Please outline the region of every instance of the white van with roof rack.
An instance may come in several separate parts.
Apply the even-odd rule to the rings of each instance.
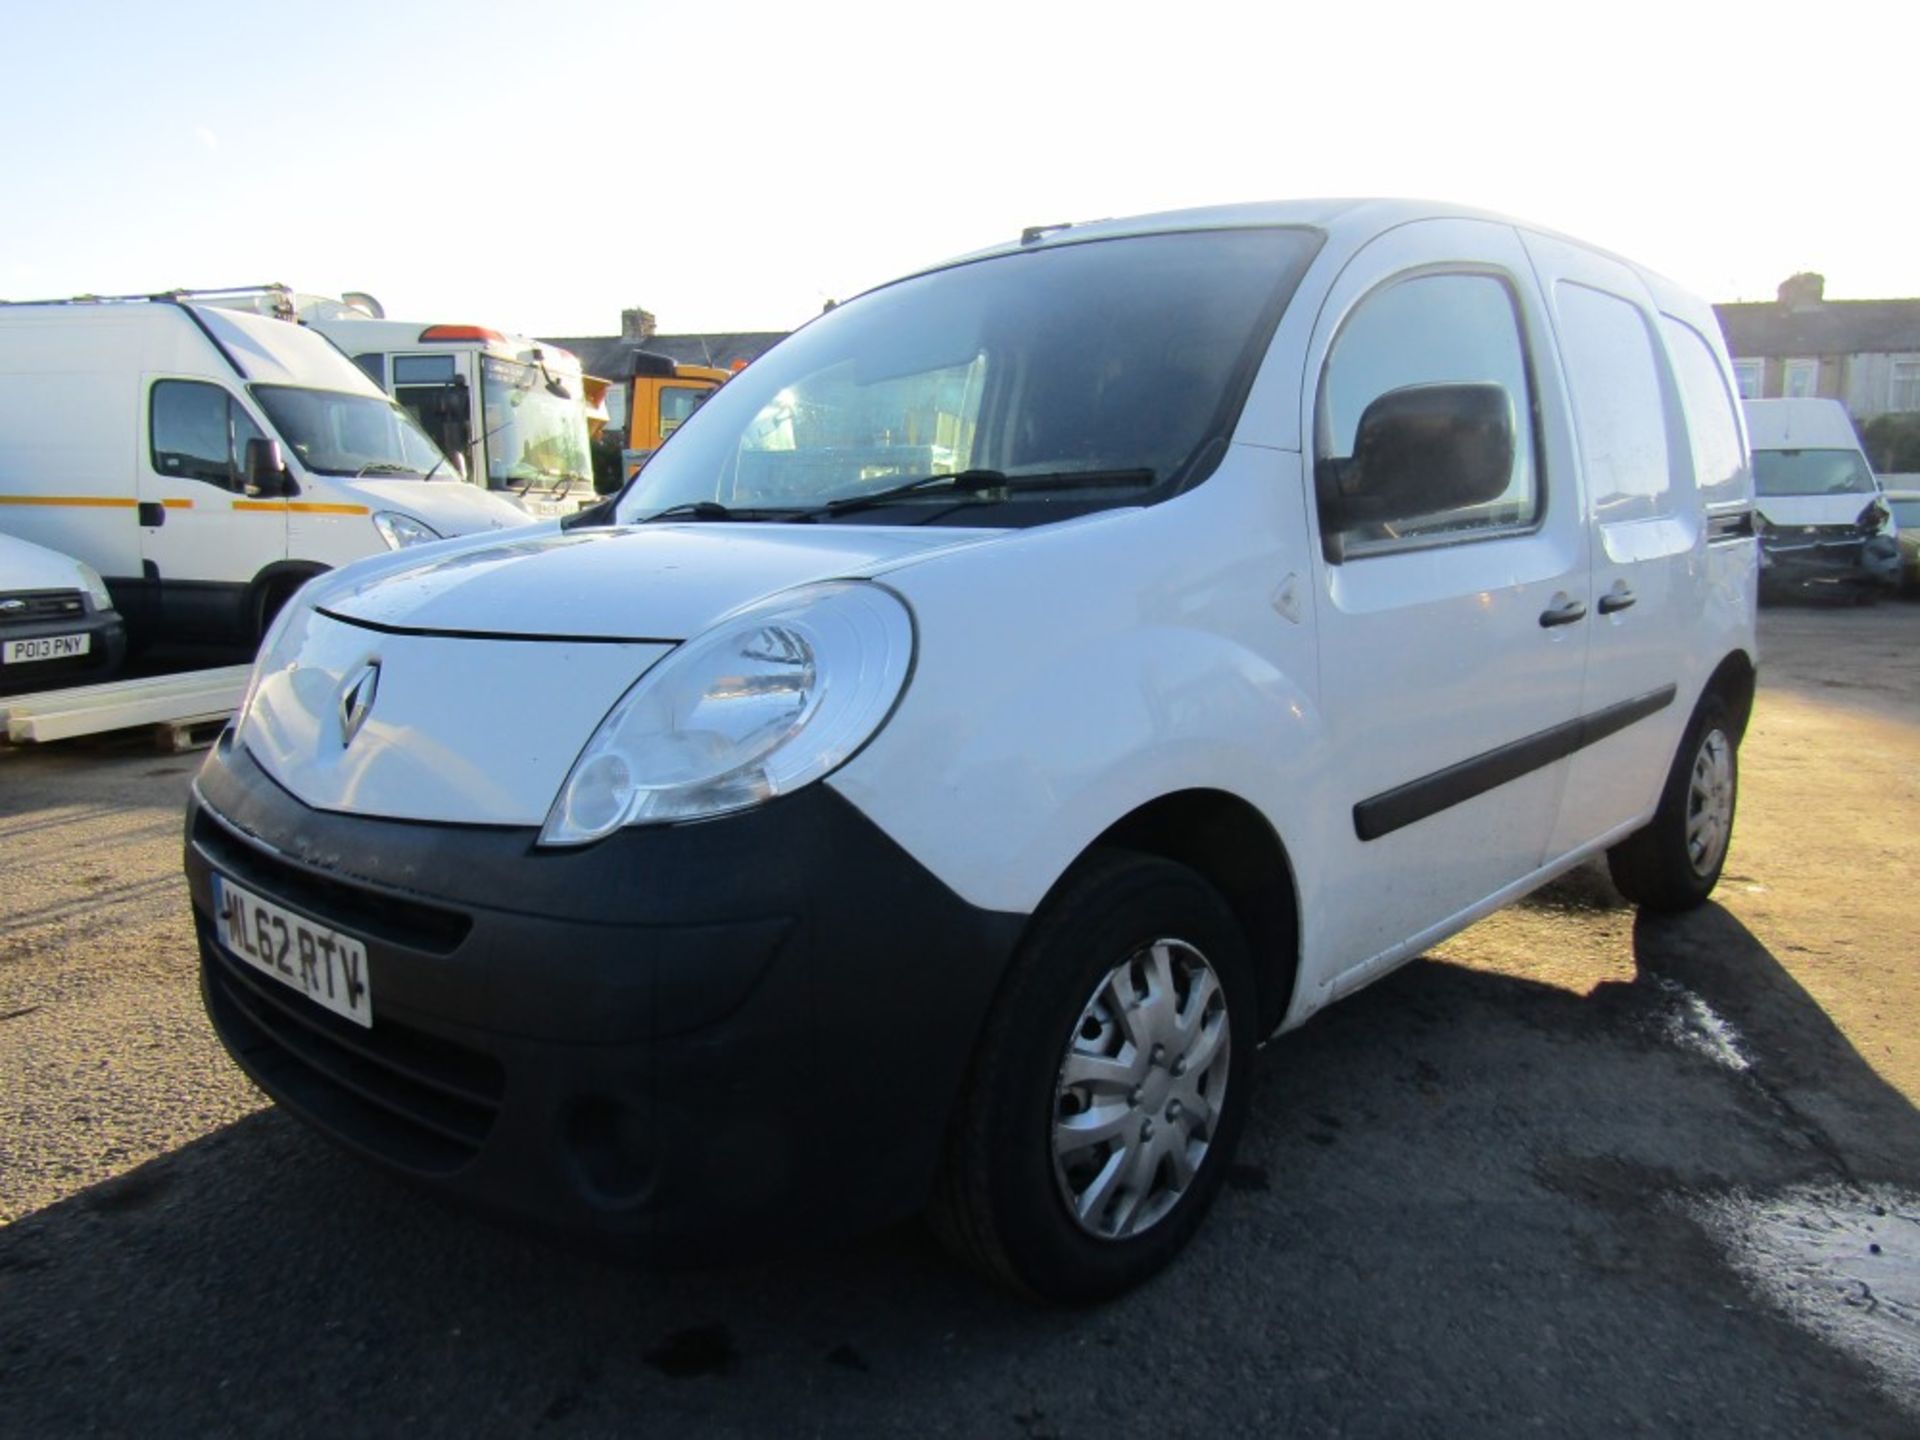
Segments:
[[[1627,895],[1655,911],[1700,905],[1725,864],[1756,663],[1751,478],[1731,370],[1711,307],[1654,274],[1580,243],[1498,217],[1413,203],[1336,201],[1241,206],[1053,229],[870,290],[787,337],[695,410],[619,497],[558,526],[375,559],[315,582],[280,617],[241,712],[195,781],[186,860],[208,1014],[238,1064],[289,1110],[376,1163],[484,1207],[674,1255],[726,1255],[873,1226],[927,1208],[959,1253],[1025,1293],[1070,1302],[1115,1295],[1174,1256],[1219,1190],[1255,1090],[1255,1049],[1489,912],[1599,855]]]
[[[83,560],[102,575],[134,637],[256,641],[280,605],[306,579],[348,561],[434,539],[525,524],[526,514],[505,501],[461,484],[432,440],[328,341],[293,325],[165,296],[0,304],[0,530]]]
[[[565,515],[598,501],[592,474],[590,420],[597,417],[578,358],[563,348],[480,325],[391,320],[374,297],[353,291],[339,299],[296,292],[280,284],[198,293],[209,304],[271,316],[310,328],[335,343],[375,384],[401,404],[459,467],[462,479],[513,502],[537,519]]]

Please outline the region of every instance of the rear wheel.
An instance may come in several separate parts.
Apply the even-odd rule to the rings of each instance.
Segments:
[[[1712,693],[1702,700],[1675,760],[1655,816],[1646,827],[1608,851],[1609,871],[1620,892],[1644,909],[1673,913],[1703,904],[1715,887],[1726,859],[1737,802],[1738,771],[1736,730],[1724,698]]]
[[[1245,1115],[1256,1032],[1256,997],[1244,937],[1224,900],[1197,873],[1171,862],[1119,850],[1092,854],[1036,917],[989,1020],[953,1125],[931,1216],[937,1231],[955,1252],[1005,1284],[1051,1302],[1084,1303],[1109,1298],[1139,1283],[1169,1261],[1193,1234],[1219,1187]]]

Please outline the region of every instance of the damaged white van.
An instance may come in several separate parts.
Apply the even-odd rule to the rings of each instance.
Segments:
[[[876,289],[815,320],[714,394],[618,498],[565,524],[371,560],[310,584],[274,627],[243,711],[197,777],[185,849],[209,1015],[236,1061],[283,1105],[369,1159],[488,1208],[686,1256],[863,1228],[926,1208],[960,1253],[1024,1292],[1064,1302],[1112,1296],[1167,1262],[1200,1224],[1247,1118],[1256,1048],[1477,918],[1603,852],[1627,893],[1656,910],[1702,902],[1725,861],[1755,670],[1752,487],[1729,365],[1709,306],[1628,262],[1507,220],[1392,201],[1262,204],[1050,229]]]

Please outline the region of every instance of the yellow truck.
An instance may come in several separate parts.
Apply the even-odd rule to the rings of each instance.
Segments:
[[[664,355],[646,351],[632,353],[630,375],[613,383],[606,398],[611,430],[617,430],[622,440],[620,474],[629,475],[647,460],[660,445],[733,372],[715,367],[680,363]]]

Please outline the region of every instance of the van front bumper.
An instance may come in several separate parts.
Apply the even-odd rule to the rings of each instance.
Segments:
[[[75,657],[0,665],[0,694],[16,694],[100,681],[118,671],[126,656],[125,628],[117,612],[88,609],[82,616],[0,624],[0,642],[85,634],[89,637],[88,652]]]
[[[916,1211],[925,1201],[952,1104],[1022,917],[978,910],[962,901],[825,784],[730,818],[689,825],[630,829],[579,850],[536,850],[532,830],[412,824],[314,811],[279,787],[228,734],[208,758],[189,806],[186,859],[208,1014],[239,1066],[289,1111],[378,1164],[495,1212],[615,1238],[640,1251],[729,1256],[863,1230]],[[364,940],[373,1009],[370,1029],[339,1018],[237,958],[216,939],[212,886],[215,873],[321,925]]]
[[[1887,535],[1863,536],[1857,526],[1771,527],[1761,535],[1761,584],[1770,589],[1839,587],[1892,588],[1899,584],[1901,562],[1898,541]]]

